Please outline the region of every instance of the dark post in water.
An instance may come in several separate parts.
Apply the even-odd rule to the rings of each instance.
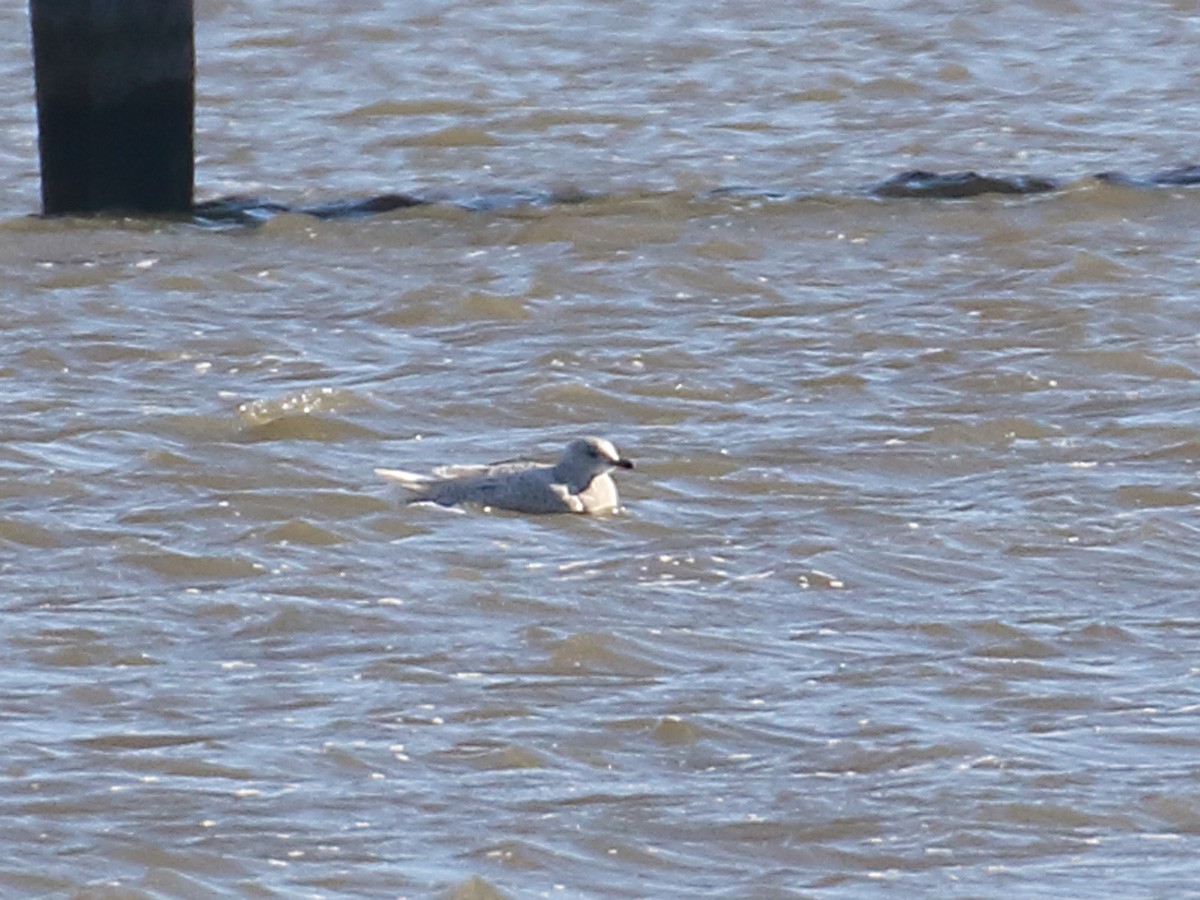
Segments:
[[[191,211],[194,173],[194,17],[192,0],[30,0],[38,113],[43,213],[48,215],[95,212],[184,213]]]

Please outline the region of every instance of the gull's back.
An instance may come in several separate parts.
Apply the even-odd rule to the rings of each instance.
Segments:
[[[426,479],[415,485],[404,485],[415,492],[408,502],[431,502],[447,506],[467,503],[528,513],[583,512],[583,503],[569,495],[564,485],[553,483],[553,466],[526,461],[515,461],[481,466],[443,466],[435,470],[436,479]]]

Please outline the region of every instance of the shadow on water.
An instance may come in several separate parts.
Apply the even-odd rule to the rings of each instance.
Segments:
[[[303,214],[319,219],[354,219],[420,206],[449,205],[472,211],[492,211],[518,208],[579,204],[606,197],[577,190],[558,191],[513,191],[451,195],[421,195],[414,193],[388,193],[365,198],[340,200],[311,206],[295,206],[252,197],[232,196],[199,203],[192,210],[197,223],[215,226],[259,224],[281,214]],[[849,193],[888,199],[963,199],[992,194],[1026,196],[1062,190],[1072,183],[1069,179],[1022,175],[984,175],[971,171],[945,174],[913,169]],[[1200,165],[1190,165],[1142,176],[1113,172],[1098,173],[1084,179],[1133,188],[1180,187],[1200,184]],[[779,190],[747,186],[729,186],[698,195],[697,200],[714,200],[726,197],[789,201],[827,198],[831,193],[809,189]]]

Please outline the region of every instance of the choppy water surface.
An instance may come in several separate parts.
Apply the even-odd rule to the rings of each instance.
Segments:
[[[25,11],[0,12],[6,105],[0,108],[0,407],[3,765],[0,769],[0,894],[41,897],[547,897],[1196,896],[1200,812],[1197,567],[1200,436],[1200,190],[1122,188],[1082,176],[1192,163],[1200,125],[1195,4],[1057,3],[687,4],[247,3],[199,2],[199,196],[245,193],[296,203],[415,188],[460,202],[495,192],[577,190],[603,195],[586,202],[470,212],[452,203],[345,222],[282,214],[257,227],[33,219],[38,188]],[[640,468],[620,475],[627,508],[621,516],[535,518],[399,506],[371,470],[555,452],[570,436],[609,436]],[[1065,176],[1066,188],[1038,197],[932,202],[867,198],[857,187],[913,167]],[[804,192],[784,198],[708,191],[735,185]]]

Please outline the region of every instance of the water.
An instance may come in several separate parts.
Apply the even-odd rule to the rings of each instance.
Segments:
[[[25,10],[1,12],[0,190],[2,593],[0,893],[16,897],[527,897],[1198,896],[1197,568],[1200,193],[1183,187],[1136,190],[1086,178],[1105,169],[1144,173],[1190,162],[1200,125],[1195,4],[767,4],[418,5],[198,3],[198,195],[248,194],[301,205],[401,190],[455,201],[346,222],[286,213],[254,228],[112,220],[40,220]],[[598,431],[639,463],[620,477],[626,515],[538,518],[399,507],[371,470],[556,452],[568,437]],[[873,199],[858,189],[909,168],[1055,176],[1065,185],[1051,194],[935,202]],[[566,189],[601,195],[586,202],[468,211],[471,198]],[[782,193],[712,194],[733,184]]]

